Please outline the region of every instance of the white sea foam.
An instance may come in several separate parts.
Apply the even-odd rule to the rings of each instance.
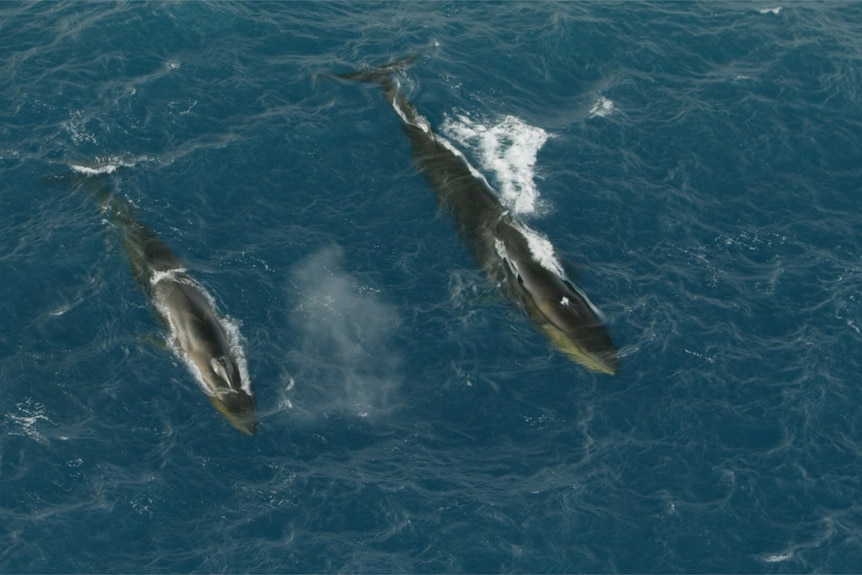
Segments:
[[[782,9],[782,7],[775,7],[773,8],[764,8],[757,11],[761,14],[775,14],[775,15],[779,14]]]
[[[68,163],[69,168],[78,173],[89,176],[105,174],[110,174],[122,167],[134,167],[138,161],[147,159],[141,157],[140,160],[131,159],[114,156],[96,158],[93,162],[88,164],[80,163]]]
[[[150,285],[153,286],[162,281],[167,280],[181,281],[186,278],[181,275],[188,271],[184,268],[178,268],[164,271],[154,271],[150,280]],[[189,285],[194,285],[191,281]]]
[[[94,132],[88,129],[88,125],[92,118],[88,115],[81,111],[75,111],[69,120],[62,125],[69,133],[73,142],[77,144],[87,143],[96,144],[98,143]]]
[[[763,556],[763,560],[768,563],[775,563],[787,561],[793,557],[793,552],[786,552],[784,553],[770,554]]]
[[[498,255],[501,259],[508,260],[508,253],[502,240],[495,238],[494,245],[495,245],[495,249]]]
[[[463,154],[460,150],[445,138],[438,136],[436,140],[454,155],[462,159],[473,177],[484,182],[490,189],[492,187],[483,174],[476,169]]]
[[[461,145],[477,150],[482,168],[494,172],[499,188],[501,201],[516,214],[530,214],[536,212],[539,196],[539,192],[534,182],[537,153],[551,135],[540,128],[531,126],[514,116],[507,116],[497,123],[483,123],[472,119],[464,115],[458,115],[457,118],[447,118],[441,128],[444,134]]]
[[[69,164],[69,166],[73,171],[90,176],[102,174],[109,174],[114,172],[119,167],[111,164],[100,166],[96,166],[94,167],[77,164]]]
[[[590,118],[597,117],[606,117],[614,111],[614,103],[609,99],[600,95],[588,113]]]
[[[11,424],[10,435],[16,435],[25,436],[41,444],[48,444],[48,439],[39,431],[38,427],[45,423],[54,424],[45,414],[45,406],[28,398],[16,405],[18,414],[10,413],[6,415],[6,420]]]
[[[555,249],[549,240],[543,235],[523,225],[519,225],[519,228],[527,240],[528,245],[532,255],[537,262],[544,267],[561,278],[565,276],[564,269],[556,255]]]

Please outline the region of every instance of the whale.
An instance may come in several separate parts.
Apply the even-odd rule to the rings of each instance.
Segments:
[[[551,245],[543,236],[517,220],[502,204],[486,179],[452,143],[432,131],[430,124],[409,101],[401,89],[398,75],[415,58],[411,56],[382,66],[332,75],[341,80],[377,83],[382,89],[384,98],[401,120],[400,126],[410,142],[413,163],[434,192],[439,208],[449,216],[458,235],[471,251],[474,259],[492,283],[500,286],[505,297],[520,307],[557,350],[589,370],[615,376],[619,366],[618,353],[598,309],[566,274]]]
[[[120,243],[127,254],[134,278],[146,294],[154,312],[169,333],[168,342],[175,354],[187,364],[215,409],[224,416],[233,427],[247,435],[254,435],[257,429],[255,401],[250,382],[240,361],[239,344],[230,337],[227,323],[217,312],[213,297],[189,275],[185,267],[156,234],[137,219],[132,206],[109,191],[101,178],[87,177],[103,212],[116,231]]]

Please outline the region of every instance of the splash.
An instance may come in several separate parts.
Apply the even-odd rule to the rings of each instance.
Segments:
[[[179,281],[184,278],[187,271],[185,268],[178,268],[164,271],[154,271],[150,280],[150,285],[153,286],[162,281]],[[193,286],[195,287],[200,290],[199,286]]]
[[[536,161],[538,152],[551,135],[540,128],[531,126],[514,116],[507,116],[495,124],[485,124],[475,121],[463,114],[454,119],[448,118],[443,122],[442,130],[445,135],[463,146],[475,149],[478,153],[482,167],[494,173],[499,187],[500,199],[509,209],[518,214],[531,214],[536,211],[539,198],[539,192],[534,182]]]
[[[523,225],[518,225],[519,229],[527,240],[528,246],[534,259],[543,267],[559,277],[563,278],[567,277],[560,262],[550,241],[542,234]]]

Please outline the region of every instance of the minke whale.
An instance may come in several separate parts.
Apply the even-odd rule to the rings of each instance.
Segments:
[[[553,254],[553,249],[543,237],[514,219],[501,203],[486,180],[449,141],[432,132],[429,122],[411,105],[400,89],[396,74],[410,62],[412,58],[379,67],[335,75],[342,79],[377,83],[382,87],[385,98],[402,120],[402,127],[411,144],[414,164],[426,179],[435,193],[439,207],[450,216],[457,233],[469,247],[477,263],[493,283],[500,285],[508,299],[522,307],[538,328],[558,350],[585,367],[596,372],[613,375],[617,372],[619,360],[615,346],[600,318],[601,314],[582,291],[569,279]]]
[[[89,180],[101,207],[116,230],[119,240],[128,255],[134,277],[146,293],[155,313],[169,331],[169,343],[173,351],[188,364],[211,403],[236,429],[250,435],[256,434],[255,402],[247,373],[240,367],[238,345],[229,338],[225,320],[216,313],[213,298],[190,277],[180,261],[154,233],[135,218],[132,206],[111,193],[103,183],[92,176]]]

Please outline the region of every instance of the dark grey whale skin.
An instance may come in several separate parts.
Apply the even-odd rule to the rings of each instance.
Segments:
[[[502,285],[505,295],[523,308],[536,325],[560,351],[587,368],[597,372],[613,375],[618,371],[619,360],[616,348],[595,307],[581,290],[563,274],[542,265],[533,254],[523,225],[513,219],[484,179],[469,164],[462,154],[449,143],[432,132],[428,123],[403,95],[394,76],[414,58],[409,57],[400,61],[375,68],[337,75],[341,79],[377,83],[382,87],[384,97],[403,121],[401,126],[411,145],[414,165],[425,178],[434,192],[439,206],[451,219],[458,235],[470,249],[475,260],[493,283]]]

